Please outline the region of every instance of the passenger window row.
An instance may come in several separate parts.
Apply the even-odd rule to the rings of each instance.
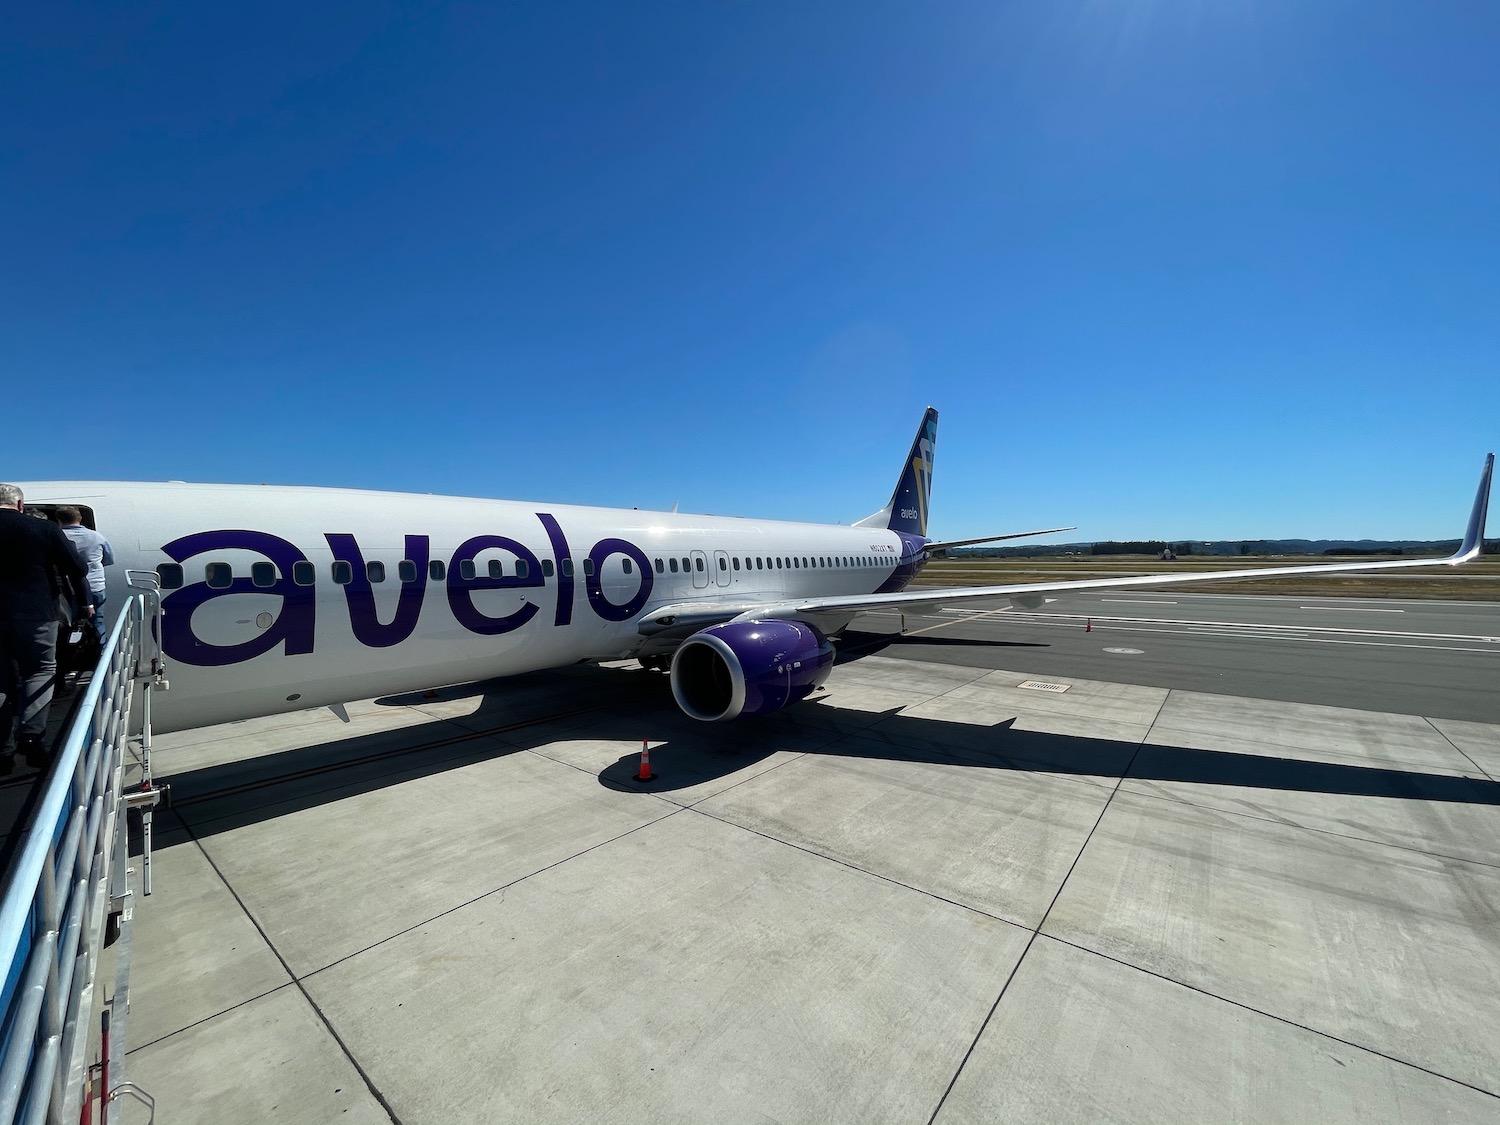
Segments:
[[[738,571],[787,569],[866,568],[878,565],[875,557],[857,556],[807,557],[719,556],[718,567],[720,571],[734,570]],[[677,558],[654,559],[656,573],[689,573],[693,571],[703,572],[705,568],[703,559],[682,558],[680,566]]]
[[[718,558],[719,570],[757,570],[871,567],[878,564],[876,558],[863,556],[805,557],[730,556]],[[688,557],[657,558],[653,561],[657,573],[704,573],[705,559]],[[211,562],[205,565],[205,582],[211,589],[228,589],[233,582],[233,567],[227,562]],[[250,581],[255,588],[268,589],[276,585],[278,578],[277,566],[269,562],[255,562],[250,567]],[[162,563],[156,568],[162,590],[179,589],[185,582],[184,567],[176,563]],[[311,561],[294,562],[291,577],[294,585],[307,587],[316,584],[316,567]],[[346,585],[353,581],[353,567],[348,561],[336,560],[331,564],[330,577],[335,584]],[[365,562],[365,576],[371,584],[384,583],[387,577],[386,563],[376,560]],[[409,559],[396,563],[397,579],[404,584],[417,581],[418,565]],[[506,576],[506,565],[499,559],[488,560],[486,576],[495,580]],[[433,559],[427,566],[429,580],[439,582],[445,579],[445,563]],[[474,580],[479,572],[475,560],[465,560],[458,566],[463,580]],[[510,572],[522,580],[530,577],[530,566],[525,559],[516,559]],[[554,561],[544,558],[540,562],[542,577],[554,577]],[[574,576],[572,559],[564,559],[558,568],[565,577]],[[595,575],[593,559],[583,559],[582,570],[586,577]],[[631,558],[621,558],[622,571],[628,575],[635,571]]]
[[[205,582],[211,589],[228,589],[233,583],[233,568],[228,562],[209,562],[204,567]],[[268,590],[277,584],[278,568],[270,562],[251,563],[249,576],[254,587]],[[180,563],[162,563],[156,568],[161,588],[167,590],[181,588],[185,582],[185,571]],[[296,586],[314,586],[316,579],[316,565],[309,561],[298,561],[293,564],[291,579]],[[353,564],[343,560],[334,560],[330,567],[330,578],[334,584],[347,585],[354,580]],[[384,583],[388,577],[386,563],[376,560],[365,562],[365,576],[371,584]],[[396,563],[397,579],[404,584],[417,581],[418,565],[410,559]],[[440,560],[431,560],[427,567],[429,580],[443,582],[446,574],[445,564]],[[505,577],[507,565],[497,558],[487,562],[486,575],[494,579]],[[517,559],[508,571],[519,579],[530,577],[530,565],[525,559]],[[460,563],[460,574],[466,580],[474,580],[480,571],[472,559]],[[548,558],[540,561],[542,577],[554,577],[554,562]],[[561,565],[562,575],[573,576],[573,561],[564,559]],[[584,559],[583,574],[592,576],[595,568],[591,559]],[[628,574],[633,572],[632,562],[625,558],[622,569]]]

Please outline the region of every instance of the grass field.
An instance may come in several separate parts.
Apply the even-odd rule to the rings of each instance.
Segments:
[[[1318,556],[1189,556],[1168,563],[1150,556],[1085,556],[1030,559],[939,559],[929,563],[914,585],[944,587],[1060,581],[1165,573],[1254,569],[1348,561],[1379,561],[1380,556],[1340,559]],[[1151,589],[1230,593],[1250,593],[1310,596],[1382,597],[1474,601],[1500,601],[1500,556],[1485,556],[1459,567],[1439,566],[1373,574],[1276,579],[1236,580],[1186,586],[1162,585]]]

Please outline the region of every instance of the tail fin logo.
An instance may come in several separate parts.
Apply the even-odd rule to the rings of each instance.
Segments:
[[[917,443],[911,463],[916,485],[915,493],[916,509],[904,508],[901,512],[902,517],[917,521],[919,535],[926,535],[933,463],[935,419],[928,423]]]

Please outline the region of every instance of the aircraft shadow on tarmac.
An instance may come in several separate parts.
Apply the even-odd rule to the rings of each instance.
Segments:
[[[382,700],[393,707],[478,698],[477,708],[460,718],[340,739],[169,776],[176,811],[201,837],[483,761],[559,745],[555,758],[567,756],[567,742],[624,743],[633,748],[597,771],[598,784],[620,792],[665,794],[712,782],[749,768],[780,751],[978,769],[1024,771],[1484,805],[1500,805],[1500,782],[1429,773],[1017,730],[1014,718],[989,726],[904,715],[899,708],[879,713],[830,706],[836,692],[767,717],[735,723],[704,724],[685,718],[675,707],[665,675],[615,667],[569,669],[441,690],[435,700],[419,694]],[[649,739],[655,781],[637,782],[640,740]]]

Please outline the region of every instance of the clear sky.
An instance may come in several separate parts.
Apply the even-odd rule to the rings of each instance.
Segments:
[[[1067,538],[1302,536],[1440,537],[1460,535],[1484,453],[1500,444],[1500,3],[1177,0],[1096,2],[380,5],[356,4],[31,4],[12,8],[0,33],[0,354],[6,413],[0,479],[175,479],[335,485],[833,521],[855,520],[884,505],[924,405],[941,409],[930,533],[944,539],[1076,522]]]

